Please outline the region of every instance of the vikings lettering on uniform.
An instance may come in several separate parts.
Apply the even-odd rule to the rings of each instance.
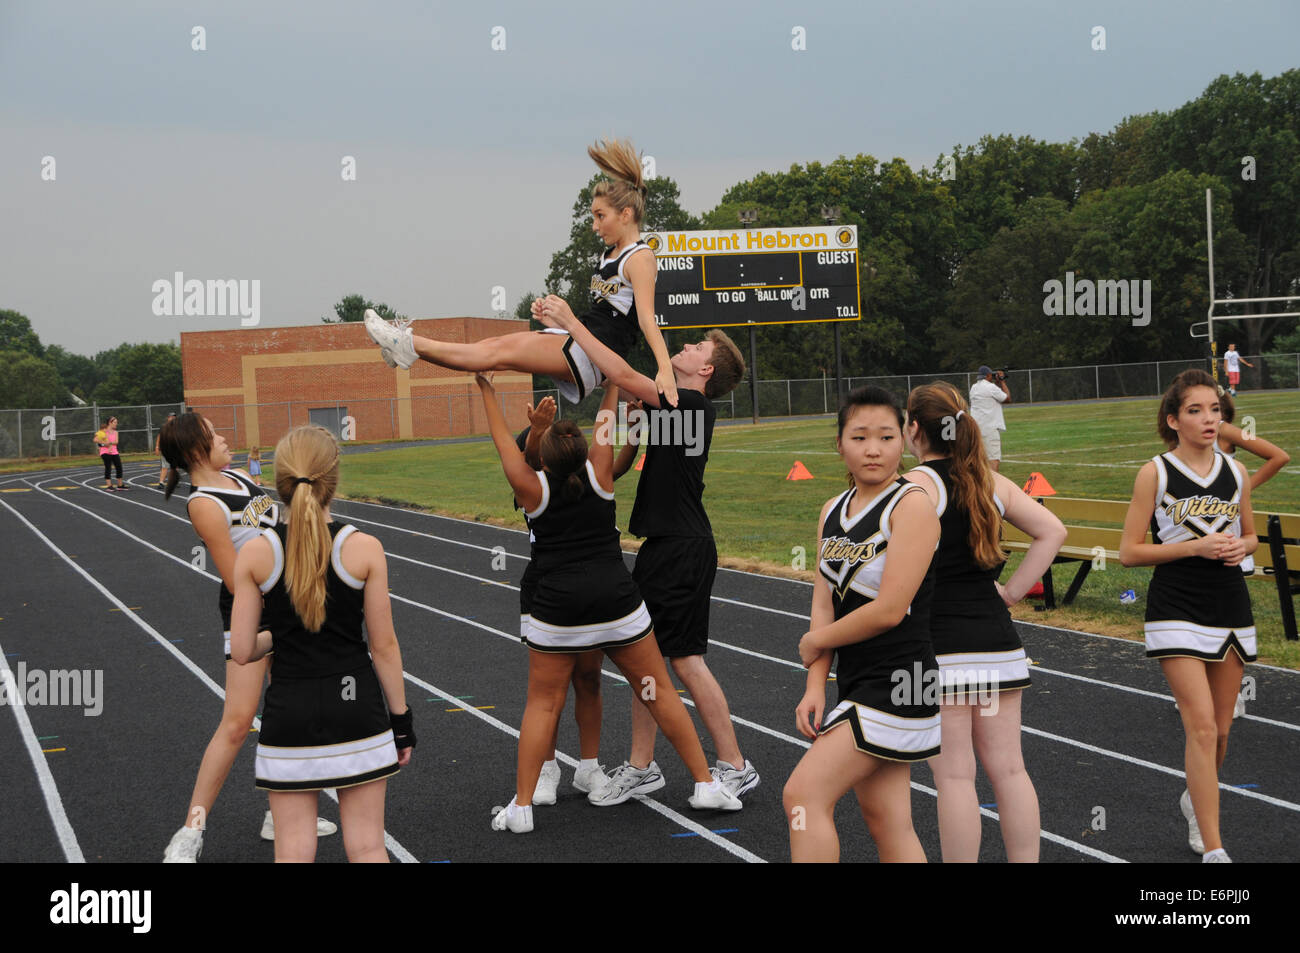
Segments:
[[[1165,506],[1165,514],[1175,523],[1180,524],[1192,517],[1200,518],[1207,517],[1211,518],[1226,517],[1231,521],[1237,519],[1239,512],[1239,503],[1224,501],[1214,496],[1204,495],[1179,499]]]

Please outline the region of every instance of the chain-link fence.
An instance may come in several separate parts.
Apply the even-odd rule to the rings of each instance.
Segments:
[[[0,410],[0,458],[72,456],[97,453],[98,449],[93,440],[94,434],[106,425],[112,417],[118,417],[119,453],[152,452],[159,429],[169,413],[183,411],[183,404],[135,406],[98,406]]]
[[[344,440],[363,442],[482,435],[489,429],[478,393],[457,394],[359,400],[297,401],[256,404],[198,404],[189,408],[208,416],[233,450],[247,450],[255,438],[258,446],[272,447],[287,430],[299,424],[320,423]],[[181,405],[0,410],[0,458],[65,456],[96,453],[92,435],[113,416],[118,417],[121,453],[152,452],[158,431],[168,414],[186,409]],[[1008,386],[1016,403],[1159,396],[1181,370],[1210,367],[1207,360],[1188,360],[1034,369],[1008,368]],[[838,408],[834,378],[758,381],[759,418],[827,414]],[[1242,355],[1240,390],[1300,387],[1300,354]],[[524,405],[550,395],[557,399],[560,416],[591,424],[603,396],[597,390],[576,406],[565,403],[554,389],[497,392],[508,423],[516,430],[525,426]],[[903,398],[913,387],[944,379],[966,394],[977,378],[974,373],[939,373],[846,378],[845,391],[868,383],[880,386]],[[747,380],[726,397],[714,402],[721,419],[753,417],[751,390]],[[1228,383],[1221,362],[1219,380]]]

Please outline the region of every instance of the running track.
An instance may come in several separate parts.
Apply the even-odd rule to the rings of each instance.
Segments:
[[[594,809],[569,784],[578,744],[569,706],[561,722],[562,780],[558,805],[537,809],[537,830],[524,837],[489,830],[490,809],[509,800],[526,683],[527,654],[518,641],[517,583],[529,551],[524,532],[389,507],[338,501],[335,515],[380,538],[389,556],[393,609],[419,741],[412,765],[389,782],[386,823],[390,853],[405,862],[528,861],[777,862],[789,857],[780,790],[807,745],[793,725],[793,710],[805,681],[794,647],[805,628],[811,589],[804,583],[722,569],[715,584],[709,664],[729,697],[742,750],[764,779],[739,813],[696,813],[686,804],[691,782],[670,746],[660,737],[656,756],[670,783],[652,798],[610,809]],[[183,499],[163,502],[151,464],[128,468],[132,493],[104,494],[98,468],[0,477],[1,652],[9,668],[103,670],[103,714],[87,718],[80,707],[29,706],[0,708],[0,749],[5,805],[0,814],[0,861],[157,861],[184,814],[202,751],[220,717],[223,664],[215,601],[216,575],[192,566],[197,539],[185,518]],[[1043,862],[1195,862],[1176,800],[1183,789],[1179,719],[1157,666],[1143,659],[1140,643],[1021,624],[1035,683],[1024,695],[1024,750],[1042,804]],[[1234,724],[1221,798],[1224,840],[1236,861],[1296,861],[1300,849],[1300,673],[1253,665],[1258,698]],[[267,800],[252,787],[254,742],[250,737],[208,822],[203,861],[269,862],[273,847],[256,836]],[[601,760],[610,768],[627,755],[630,692],[608,662]],[[913,769],[913,822],[931,861],[939,858],[934,795],[927,767]],[[851,796],[837,811],[844,861],[872,861],[877,856]],[[985,818],[981,861],[1004,860],[991,789],[981,775],[979,792]],[[345,860],[339,836],[320,840],[319,861]],[[322,797],[320,813],[337,821],[337,805]],[[1092,829],[1101,808],[1105,830]],[[494,481],[484,492],[508,492]]]

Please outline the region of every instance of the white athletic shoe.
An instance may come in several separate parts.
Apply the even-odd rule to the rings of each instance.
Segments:
[[[267,810],[261,830],[260,835],[263,840],[274,841],[275,837],[275,832],[272,812]],[[328,836],[337,832],[337,825],[321,817],[317,817],[317,837]]]
[[[1244,715],[1245,713],[1245,700],[1243,694],[1239,692],[1234,706],[1233,717],[1234,720]]]
[[[1233,863],[1224,848],[1219,848],[1212,851],[1206,852],[1203,856],[1203,863]]]
[[[418,359],[413,343],[413,337],[409,319],[396,319],[391,322],[385,320],[370,308],[365,313],[365,327],[372,340],[381,347],[381,353],[386,363],[391,367],[410,368]]]
[[[533,817],[532,806],[521,807],[516,804],[516,798],[512,798],[510,802],[506,807],[493,807],[494,816],[491,825],[493,830],[508,830],[514,833],[524,833],[533,831]]]
[[[602,807],[621,804],[636,795],[653,793],[665,787],[665,780],[656,762],[652,760],[646,769],[639,769],[626,761],[608,777],[606,786],[598,791],[592,791],[588,796],[589,803]]]
[[[760,776],[749,761],[745,760],[743,768],[737,769],[726,761],[717,760],[715,768],[711,769],[711,773],[715,779],[721,781],[725,788],[735,797],[739,799],[759,785],[760,781]]]
[[[173,836],[164,854],[163,863],[197,863],[198,858],[201,853],[203,844],[203,830],[196,828],[187,827],[183,827]]]
[[[558,764],[555,760],[544,762],[535,788],[532,800],[533,805],[555,805],[557,798],[557,788],[562,774]]]
[[[689,803],[692,808],[698,810],[715,810],[738,811],[744,808],[741,801],[729,792],[721,781],[716,779],[710,782],[696,782],[694,794],[689,798]]]
[[[1189,793],[1186,789],[1180,799],[1180,805],[1182,812],[1188,823],[1188,842],[1190,847],[1195,853],[1205,855],[1204,844]]]
[[[590,795],[595,793],[598,797],[610,783],[602,765],[593,765],[586,769],[580,766],[575,773],[572,785],[579,791]]]

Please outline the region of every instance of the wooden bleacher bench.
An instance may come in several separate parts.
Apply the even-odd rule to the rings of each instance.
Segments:
[[[1103,565],[1109,560],[1118,563],[1123,524],[1128,508],[1127,502],[1084,499],[1053,496],[1041,500],[1066,526],[1068,536],[1053,563],[1077,563],[1077,570],[1062,601],[1062,605],[1070,605],[1078,593],[1094,564]],[[1253,514],[1260,545],[1254,555],[1255,571],[1247,578],[1256,579],[1272,578],[1276,582],[1285,636],[1294,641],[1298,637],[1293,595],[1300,591],[1300,515],[1271,513],[1256,510]],[[1009,523],[1003,524],[1003,546],[1009,550],[1027,551],[1031,539]],[[1052,571],[1050,566],[1043,577],[1044,609],[1056,609]]]

